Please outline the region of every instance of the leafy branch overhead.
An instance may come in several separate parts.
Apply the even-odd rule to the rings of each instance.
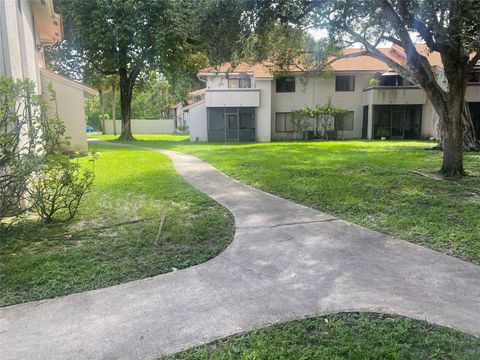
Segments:
[[[473,128],[470,113],[465,103],[466,89],[469,75],[480,59],[480,28],[478,24],[480,13],[480,2],[476,0],[335,0],[300,1],[267,0],[259,2],[247,2],[247,18],[252,19],[251,26],[255,33],[264,36],[270,32],[274,32],[276,26],[285,26],[306,31],[316,30],[323,33],[333,47],[339,50],[359,44],[363,47],[352,54],[341,54],[337,57],[369,56],[378,59],[410,81],[421,86],[425,91],[438,116],[443,154],[443,162],[440,171],[445,176],[465,176],[463,165],[463,150],[479,150],[480,140],[476,138]],[[390,56],[380,49],[387,44],[392,45],[402,56]],[[436,79],[440,71],[445,77],[447,83],[443,84]],[[434,52],[439,59],[437,64],[432,65],[431,58]]]

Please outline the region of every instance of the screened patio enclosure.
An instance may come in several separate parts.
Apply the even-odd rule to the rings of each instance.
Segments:
[[[208,140],[210,142],[227,142],[250,141],[255,141],[255,108],[251,107],[224,107],[218,108],[208,107],[207,112]]]
[[[422,105],[378,105],[373,107],[373,138],[378,139],[384,137],[388,139],[421,139]]]

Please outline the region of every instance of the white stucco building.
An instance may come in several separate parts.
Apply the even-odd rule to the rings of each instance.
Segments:
[[[331,129],[337,138],[351,139],[355,138],[372,139],[383,137],[391,139],[414,139],[438,137],[436,114],[424,91],[419,86],[410,83],[391,70],[382,62],[366,56],[339,59],[332,63],[330,72],[322,76],[313,77],[301,72],[292,72],[282,77],[273,77],[271,67],[261,64],[240,64],[232,69],[229,63],[216,68],[205,68],[199,72],[198,77],[206,83],[205,96],[202,100],[192,104],[187,108],[191,141],[257,141],[262,142],[299,138],[292,125],[290,112],[308,106],[324,105],[329,102],[335,107],[348,110],[347,114],[336,119],[331,125]],[[480,136],[480,73],[475,70],[470,79],[466,97],[470,104],[478,135]],[[397,61],[406,62],[406,58],[402,48],[394,46],[380,50]],[[438,76],[442,82],[442,65],[439,54],[432,53],[427,56]],[[312,124],[311,129],[315,135],[322,128],[317,124]],[[423,45],[418,45],[419,50],[428,55],[427,49]],[[346,49],[345,52],[356,52],[360,49]]]
[[[37,92],[43,95],[48,102],[51,98],[47,90],[48,84],[52,84],[57,96],[57,103],[52,108],[57,109],[58,115],[65,125],[65,134],[69,139],[70,144],[66,150],[71,151],[87,151],[86,126],[84,108],[84,97],[97,95],[97,90],[45,69],[44,54],[43,48],[63,40],[63,28],[61,16],[54,11],[53,0],[0,0],[0,76],[7,76],[19,79],[31,79],[36,85]]]

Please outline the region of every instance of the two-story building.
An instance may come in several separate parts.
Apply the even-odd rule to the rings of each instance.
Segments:
[[[374,139],[378,138],[403,139],[438,138],[437,117],[432,105],[421,87],[408,81],[390,69],[385,63],[368,56],[340,58],[332,63],[330,71],[321,76],[312,76],[305,72],[293,71],[278,77],[273,75],[272,67],[264,64],[251,65],[242,63],[235,67],[227,63],[215,68],[211,67],[200,70],[198,77],[206,83],[205,96],[201,101],[189,105],[189,122],[191,141],[258,141],[287,140],[297,138],[290,114],[293,110],[331,103],[334,107],[349,110],[346,114],[331,121],[331,128],[340,139]],[[470,79],[466,97],[469,102],[477,129],[480,135],[480,78],[477,69]],[[419,50],[428,56],[439,82],[444,82],[441,59],[438,53],[429,53],[425,46],[418,45]],[[406,62],[405,54],[400,47],[393,46],[380,50],[397,61]],[[311,131],[320,132],[319,124],[311,123]],[[346,53],[357,52],[361,49],[345,49]]]
[[[48,88],[50,83],[56,93],[56,102],[51,104],[51,110],[56,112],[65,125],[65,134],[69,139],[68,151],[87,151],[86,125],[84,110],[84,96],[94,96],[99,92],[95,89],[48,70],[45,66],[44,53],[44,47],[57,43],[63,39],[63,28],[61,16],[54,11],[53,0],[0,0],[0,76],[7,76],[17,79],[29,79],[35,83],[37,93],[42,94],[46,101],[52,102]]]

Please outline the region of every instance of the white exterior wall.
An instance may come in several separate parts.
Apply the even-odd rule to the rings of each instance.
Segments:
[[[173,134],[175,130],[175,119],[158,119],[154,120],[146,119],[131,119],[131,126],[133,134]],[[105,134],[114,134],[113,120],[105,120]],[[116,120],[116,126],[117,132],[119,135],[121,128],[121,120]]]
[[[192,106],[189,110],[190,116],[189,114],[190,124],[190,142],[208,142],[207,117],[207,112],[205,102],[203,102],[200,104]]]
[[[46,73],[41,73],[42,85],[42,92],[44,99],[50,102],[50,114],[53,115],[56,109],[59,119],[64,122],[65,128],[65,136],[69,138],[70,145],[65,149],[68,151],[76,151],[85,152],[88,150],[84,107],[84,91],[76,86],[72,86],[71,81],[60,79],[56,76],[50,76]],[[56,94],[56,102],[49,101],[51,97],[48,89],[49,84],[51,83]]]
[[[256,110],[255,118],[256,141],[261,142],[267,142],[271,141],[272,137],[271,127],[272,111],[272,80],[267,78],[262,80],[257,79],[256,84],[257,88],[260,89],[260,106]]]
[[[0,38],[1,46],[0,75],[5,75],[20,79],[29,79],[35,82],[39,91],[40,77],[38,63],[38,58],[41,54],[36,48],[35,32],[30,3],[26,0],[4,0],[0,2]]]
[[[205,98],[207,107],[258,107],[260,104],[260,91],[257,89],[253,89],[207,89]]]

